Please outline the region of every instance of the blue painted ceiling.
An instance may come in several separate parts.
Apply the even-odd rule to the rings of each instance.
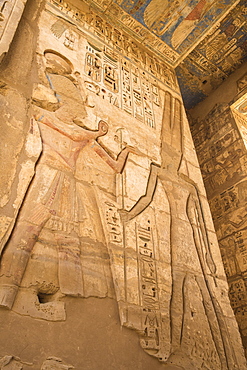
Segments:
[[[164,56],[170,64],[175,66],[186,108],[189,109],[194,107],[215,89],[234,71],[247,59],[247,0],[89,0],[104,13],[128,31],[139,39],[143,43]]]
[[[163,0],[114,0],[113,2],[118,4],[123,10],[129,14],[158,37],[175,51],[181,55],[187,53],[197,42],[199,37],[201,37],[235,5],[240,1],[236,0],[235,1],[229,0]]]

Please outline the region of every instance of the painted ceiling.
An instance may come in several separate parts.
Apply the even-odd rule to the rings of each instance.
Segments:
[[[180,55],[186,54],[197,43],[199,38],[206,34],[209,29],[235,6],[240,1],[224,0],[121,0],[114,0],[120,7],[153,33]]]
[[[247,60],[247,1],[243,0],[226,15],[216,27],[212,27],[211,33],[201,40],[199,44],[195,47],[179,65],[176,70],[185,104],[186,108],[189,109],[194,107],[214,90],[233,72],[243,63]]]
[[[112,20],[126,30],[158,55],[163,57],[170,65],[175,66],[185,105],[187,109],[192,108],[207,96],[216,88],[235,70],[247,59],[247,0],[88,0],[97,8]]]

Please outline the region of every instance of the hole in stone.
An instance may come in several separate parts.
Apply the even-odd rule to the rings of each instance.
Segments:
[[[205,80],[201,83],[206,84],[207,82],[207,80]]]
[[[41,304],[42,304],[52,301],[52,294],[39,293],[37,294],[39,302]]]

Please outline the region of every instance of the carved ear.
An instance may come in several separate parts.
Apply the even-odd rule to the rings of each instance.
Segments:
[[[101,120],[100,119],[98,126],[99,136],[103,136],[103,135],[107,134],[108,130],[108,125],[105,121]]]

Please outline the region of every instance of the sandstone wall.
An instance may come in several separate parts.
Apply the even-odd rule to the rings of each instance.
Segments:
[[[237,326],[228,299],[228,287],[198,163],[175,74],[171,68],[154,57],[122,30],[111,25],[109,19],[103,19],[86,3],[74,0],[73,4],[52,0],[45,2],[28,2],[8,55],[2,61],[2,84],[1,97],[4,108],[3,152],[2,243],[0,278],[1,368],[66,369],[117,369],[157,369],[164,366],[168,369],[246,369]]]

